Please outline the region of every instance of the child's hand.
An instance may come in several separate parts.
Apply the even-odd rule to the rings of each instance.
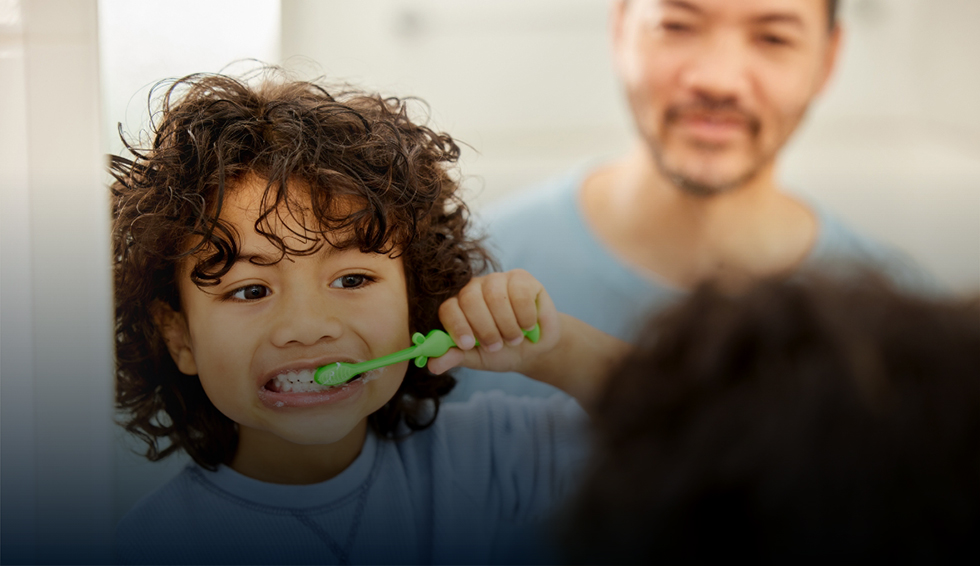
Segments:
[[[521,269],[474,278],[457,295],[440,305],[439,317],[446,330],[458,346],[442,356],[429,361],[428,369],[434,373],[442,373],[455,366],[500,372],[513,371],[529,374],[535,360],[555,348],[560,338],[560,324],[554,304],[541,284],[526,271]],[[535,344],[525,338],[521,330],[530,330],[536,324],[540,325],[540,341]],[[473,346],[477,340],[480,346]]]
[[[630,345],[567,315],[558,313],[543,286],[525,270],[515,270],[475,278],[460,291],[459,295],[448,300],[439,307],[440,320],[458,346],[439,358],[429,359],[428,369],[434,373],[442,373],[455,366],[500,372],[515,371],[559,388],[576,398],[587,410],[596,397],[609,373],[629,353]],[[540,325],[540,341],[535,344],[524,338],[522,331],[533,327],[536,323]],[[480,347],[473,347],[476,340],[480,342]]]

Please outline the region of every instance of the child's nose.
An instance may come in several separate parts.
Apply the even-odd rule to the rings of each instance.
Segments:
[[[344,325],[337,306],[323,300],[294,298],[282,302],[276,318],[276,322],[272,335],[273,344],[280,347],[292,345],[312,345],[324,340],[329,341],[339,338],[343,332]]]

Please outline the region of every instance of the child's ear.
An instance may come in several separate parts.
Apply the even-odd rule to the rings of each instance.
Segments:
[[[176,312],[168,305],[160,301],[155,301],[151,308],[155,324],[160,331],[171,356],[181,373],[188,375],[197,375],[198,371],[191,344],[188,325],[184,313]]]

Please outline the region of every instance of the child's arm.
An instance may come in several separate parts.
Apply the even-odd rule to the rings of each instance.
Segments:
[[[559,388],[575,398],[586,408],[591,404],[611,370],[629,352],[629,345],[572,317],[558,312],[543,286],[525,270],[515,270],[475,278],[461,290],[459,294],[443,303],[439,309],[440,320],[459,348],[429,362],[428,368],[436,374],[457,366],[498,372],[515,371]],[[541,338],[536,345],[524,339],[522,329],[531,329],[536,324],[540,324]],[[479,340],[480,346],[474,349],[474,340]]]

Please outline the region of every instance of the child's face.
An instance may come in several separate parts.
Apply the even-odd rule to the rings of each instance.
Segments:
[[[218,410],[237,423],[243,445],[248,435],[268,437],[268,433],[294,444],[331,444],[353,434],[363,434],[365,418],[392,398],[404,377],[407,363],[390,366],[331,389],[312,384],[312,371],[329,363],[366,361],[410,346],[406,280],[401,259],[353,250],[339,251],[326,244],[315,255],[287,257],[275,263],[280,251],[254,229],[265,180],[252,177],[230,191],[220,217],[235,228],[241,239],[239,260],[216,287],[199,288],[189,278],[191,260],[180,267],[179,284],[182,310],[171,327],[183,325],[181,331],[165,330],[169,347],[182,373],[198,376],[206,393]],[[277,235],[296,247],[302,242],[286,228],[304,234],[302,226],[282,209],[285,225],[275,225]]]

